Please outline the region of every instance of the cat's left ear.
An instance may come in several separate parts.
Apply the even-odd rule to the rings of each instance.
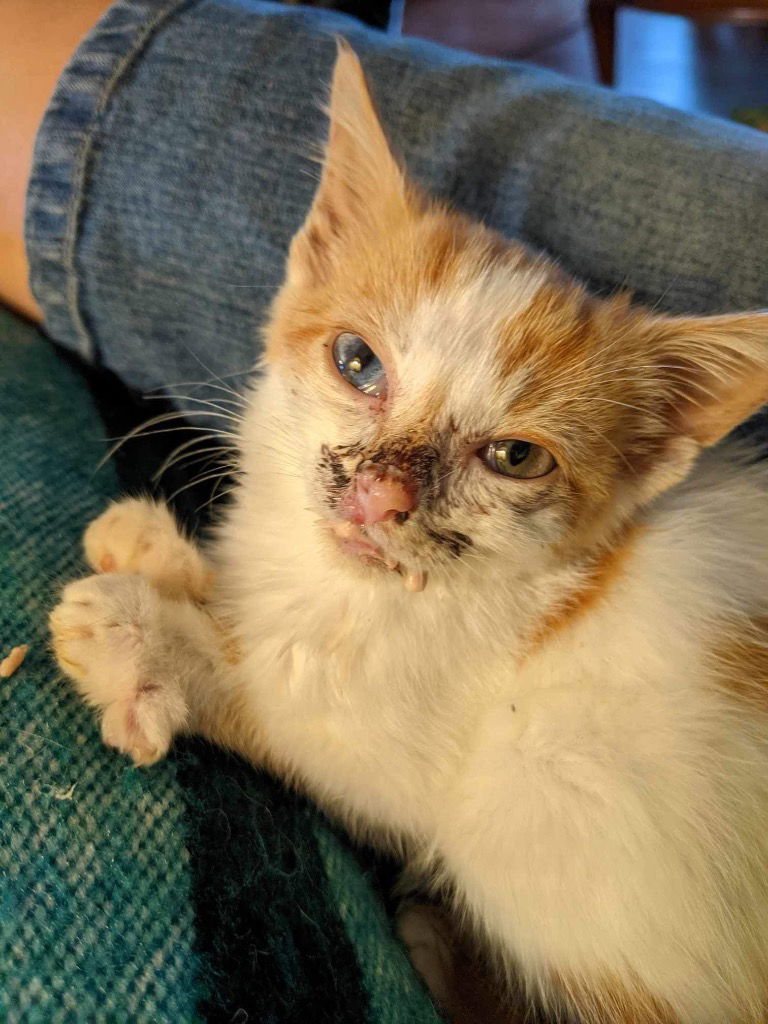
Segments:
[[[292,242],[288,264],[288,280],[297,283],[322,283],[335,256],[354,242],[356,233],[374,230],[385,232],[394,220],[407,214],[409,189],[404,175],[392,153],[373,103],[359,59],[345,41],[339,39],[337,58],[333,74],[328,111],[330,124],[320,183],[307,219]]]
[[[691,439],[703,448],[713,445],[768,402],[768,312],[733,315],[659,318],[656,324],[658,363],[663,375],[672,381],[674,398],[669,415],[675,432]]]

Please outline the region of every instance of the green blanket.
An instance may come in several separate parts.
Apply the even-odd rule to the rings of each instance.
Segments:
[[[28,642],[29,656],[14,677],[0,680],[0,796],[0,1018],[20,1024],[68,1022],[184,1022],[189,1021],[420,1024],[439,1020],[394,936],[380,893],[386,868],[357,851],[311,805],[243,763],[199,742],[187,742],[167,762],[141,770],[101,746],[95,720],[57,673],[47,647],[46,617],[61,583],[84,571],[78,541],[85,525],[119,489],[112,469],[94,470],[104,448],[104,429],[84,380],[30,327],[0,310],[0,651]]]

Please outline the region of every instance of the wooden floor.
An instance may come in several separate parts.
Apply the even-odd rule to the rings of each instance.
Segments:
[[[764,28],[727,26],[699,27],[687,19],[626,9],[619,14],[616,88],[623,93],[647,97],[687,111],[706,112],[729,117],[735,108],[768,105],[768,30]]]

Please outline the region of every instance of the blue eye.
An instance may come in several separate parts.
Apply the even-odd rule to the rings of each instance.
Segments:
[[[479,456],[492,471],[507,477],[522,479],[531,479],[546,476],[554,470],[557,464],[551,453],[541,446],[520,439],[509,439],[492,442],[478,452]]]
[[[348,331],[338,336],[334,342],[332,350],[334,361],[341,376],[356,388],[364,393],[373,397],[380,397],[386,393],[386,377],[380,360],[361,337]]]

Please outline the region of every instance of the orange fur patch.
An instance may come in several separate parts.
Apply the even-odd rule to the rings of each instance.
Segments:
[[[198,607],[208,616],[218,640],[220,651],[225,662],[232,667],[238,666],[242,660],[242,653],[240,645],[228,626],[217,617],[213,615],[205,603],[198,603]]]
[[[498,350],[503,375],[512,374],[522,364],[534,364],[544,379],[550,378],[569,363],[575,368],[583,361],[585,349],[591,340],[590,322],[585,292],[582,288],[564,280],[559,280],[553,270],[551,281],[541,287],[523,312],[505,322],[500,329]]]
[[[729,632],[728,639],[716,647],[714,654],[716,676],[719,684],[741,701],[757,707],[762,711],[768,711],[768,618],[757,618],[733,633]]]
[[[558,972],[552,977],[552,983],[561,1000],[561,1005],[577,1018],[580,1024],[680,1024],[680,1018],[665,1001],[656,997],[638,980],[623,981],[612,975],[604,974],[593,979],[573,978]]]
[[[628,559],[642,530],[640,526],[635,525],[626,529],[623,533],[619,542],[599,557],[590,568],[585,583],[562,604],[540,622],[534,631],[530,640],[527,656],[533,653],[547,642],[556,634],[590,611],[606,594],[615,583],[623,576]]]
[[[290,359],[294,354],[304,362],[307,346],[322,339],[330,340],[342,330],[354,330],[376,348],[395,310],[415,307],[423,298],[454,287],[460,278],[499,259],[512,267],[530,259],[523,246],[510,246],[493,233],[460,215],[443,209],[439,204],[427,205],[421,201],[416,205],[403,204],[388,212],[379,232],[353,220],[344,222],[337,239],[328,238],[312,219],[297,239],[301,243],[291,259],[304,260],[322,241],[323,253],[333,252],[322,278],[315,281],[301,277],[298,286],[289,280],[273,304],[272,319],[266,332],[267,359]]]

